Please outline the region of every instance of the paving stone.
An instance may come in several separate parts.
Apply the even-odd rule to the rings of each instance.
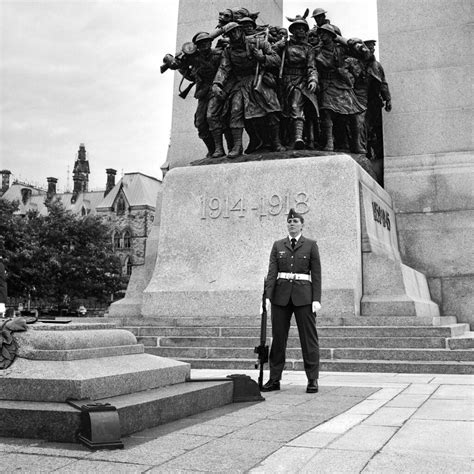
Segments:
[[[411,395],[402,393],[391,400],[385,405],[388,407],[412,407],[416,408],[420,406],[429,398],[430,394],[415,394]]]
[[[75,461],[55,471],[55,472],[67,474],[76,472],[77,473],[90,473],[95,472],[116,474],[117,473],[141,473],[148,472],[151,466],[146,466],[129,463],[124,463],[100,461],[78,460],[80,461]]]
[[[383,448],[383,452],[404,451],[414,452],[443,454],[455,456],[472,456],[472,438],[474,430],[474,423],[472,422],[417,420],[410,419]]]
[[[350,415],[342,414],[321,425],[320,425],[312,430],[316,432],[337,433],[343,433],[360,423],[368,416],[366,415]]]
[[[353,451],[330,449],[328,450],[321,450],[313,457],[309,461],[299,472],[302,474],[312,474],[316,473],[321,474],[352,474],[360,472],[372,455],[372,453],[368,451]]]
[[[341,435],[340,433],[334,433],[315,431],[309,431],[290,441],[290,442],[286,444],[290,446],[301,447],[322,448],[326,446],[331,442]]]
[[[364,474],[372,473],[377,474],[383,473],[388,474],[413,473],[422,474],[441,474],[452,473],[463,474],[472,473],[472,460],[468,457],[449,456],[445,455],[441,456],[432,453],[428,454],[418,453],[409,453],[403,451],[395,453],[379,453],[374,456],[362,472]]]
[[[284,446],[268,457],[260,464],[249,471],[251,474],[282,473],[289,474],[298,473],[303,466],[314,456],[317,450],[303,447],[290,447]]]
[[[66,466],[75,461],[73,459],[65,457],[60,457],[44,456],[32,454],[12,453],[2,454],[1,458],[0,471],[11,473],[12,472],[33,472],[37,473],[42,472],[50,472]]]
[[[385,406],[377,411],[365,420],[363,421],[364,425],[389,426],[400,426],[416,412],[416,408],[395,407],[389,407]]]
[[[474,396],[474,386],[465,385],[467,386],[459,385],[441,385],[432,396],[432,399],[472,399]]]
[[[414,384],[410,384],[410,386],[405,389],[403,393],[407,395],[420,394],[431,394],[438,389],[439,385],[435,384],[428,384],[412,383]]]
[[[137,444],[134,446],[123,450],[105,451],[106,450],[94,452],[88,459],[91,460],[103,460],[116,462],[133,463],[147,465],[156,465],[182,455],[188,451],[205,444],[209,443],[213,438],[203,436],[187,435],[179,433],[172,433],[144,443]]]
[[[380,399],[389,401],[403,391],[403,388],[383,388],[368,397],[370,399]]]
[[[474,399],[461,400],[451,401],[448,403],[443,399],[428,399],[422,407],[421,406],[413,416],[413,419],[443,420],[474,421]]]
[[[230,444],[229,439],[221,438],[212,441],[160,466],[160,472],[176,472],[189,470],[191,466],[193,470],[197,471],[226,473],[227,472],[244,472],[253,467],[263,459],[280,448],[280,444],[276,442],[267,441],[252,439],[235,439]]]
[[[315,423],[311,420],[303,421],[299,420],[295,421],[285,420],[273,419],[271,420],[262,420],[248,427],[244,427],[230,434],[228,438],[244,439],[249,440],[261,440],[285,443],[314,427]]]
[[[330,444],[330,450],[336,449],[334,450],[366,451],[373,453],[381,449],[397,430],[397,427],[377,426],[371,426],[363,424],[353,428]]]
[[[365,414],[369,415],[373,413],[381,407],[385,405],[386,401],[382,399],[376,399],[372,400],[365,400],[356,405],[345,412],[347,414]]]

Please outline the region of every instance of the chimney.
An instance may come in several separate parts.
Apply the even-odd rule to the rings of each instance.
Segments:
[[[0,195],[2,195],[9,189],[10,185],[10,178],[11,172],[8,170],[3,170],[0,172],[2,176],[2,185]]]
[[[115,184],[115,176],[117,172],[115,169],[108,168],[106,171],[107,177],[106,188],[104,193],[104,197],[114,188]]]
[[[47,180],[48,186],[47,195],[47,199],[50,200],[56,195],[56,186],[58,179],[53,177],[48,177]]]

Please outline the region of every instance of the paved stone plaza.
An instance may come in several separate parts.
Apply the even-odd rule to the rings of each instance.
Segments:
[[[285,372],[281,392],[265,393],[265,402],[246,404],[233,404],[138,433],[123,439],[126,449],[111,451],[104,450],[93,452],[81,445],[64,444],[24,439],[0,438],[0,472],[171,472],[332,473],[471,473],[474,451],[474,375],[405,374],[399,373],[346,373],[322,372],[320,380],[320,392],[316,395],[305,394],[306,377],[303,372]],[[192,378],[227,376],[229,371],[207,370],[192,370]],[[255,378],[256,371],[247,373]]]

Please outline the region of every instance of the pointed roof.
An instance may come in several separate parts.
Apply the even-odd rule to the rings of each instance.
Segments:
[[[161,181],[157,179],[138,172],[133,173],[126,173],[123,177],[107,195],[97,207],[98,211],[108,210],[113,207],[118,196],[122,191],[130,207],[141,207],[145,206],[155,209],[156,203],[157,195],[161,188]]]

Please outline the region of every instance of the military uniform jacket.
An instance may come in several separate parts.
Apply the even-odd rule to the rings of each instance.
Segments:
[[[285,306],[289,303],[290,297],[295,306],[301,306],[310,304],[314,301],[321,301],[321,267],[318,246],[314,240],[301,236],[293,250],[288,237],[274,242],[270,257],[269,267],[265,289],[266,297],[270,299],[272,303],[281,306]],[[279,272],[290,273],[301,273],[311,275],[311,282],[306,280],[294,280],[282,279],[277,277]]]

